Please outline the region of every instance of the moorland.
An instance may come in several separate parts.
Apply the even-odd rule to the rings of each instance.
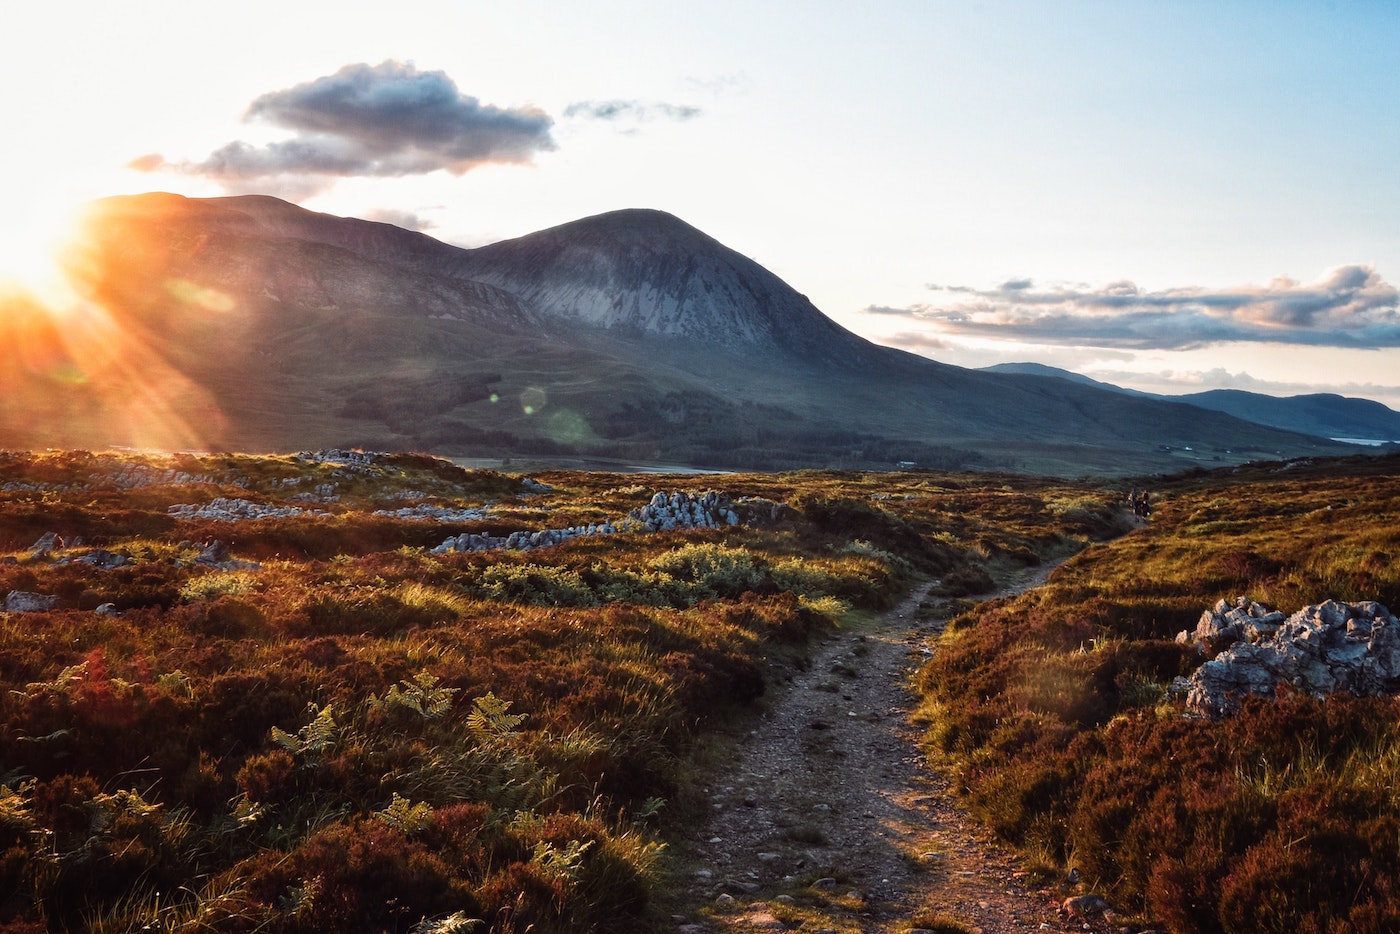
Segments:
[[[1399,604],[1400,459],[1385,457],[1273,462],[1152,479],[1157,508],[1149,524],[1126,512],[1127,480],[1071,480],[1013,474],[823,471],[698,476],[468,470],[422,454],[177,455],[60,451],[0,454],[0,679],[0,931],[608,931],[666,929],[656,898],[674,882],[666,844],[708,806],[702,787],[716,739],[777,688],[773,672],[805,664],[817,639],[889,606],[919,581],[932,580],[948,628],[915,680],[931,765],[949,773],[970,811],[1023,852],[1030,869],[1058,879],[1071,869],[1120,909],[1121,924],[1185,931],[1384,931],[1400,926],[1400,800],[1394,790],[1400,743],[1393,700],[1280,694],[1218,721],[1188,716],[1169,683],[1201,663],[1175,636],[1218,599],[1244,594],[1289,611],[1330,598]],[[733,519],[656,528],[626,517],[658,494],[719,492]],[[450,537],[605,527],[542,548],[444,549]],[[972,602],[1018,571],[1067,558],[1042,587],[1015,598]],[[840,870],[836,853],[812,878]]]

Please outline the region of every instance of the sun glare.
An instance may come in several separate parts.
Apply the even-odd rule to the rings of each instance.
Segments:
[[[74,210],[52,209],[45,212],[36,210],[16,212],[0,218],[0,295],[17,293],[31,298],[57,313],[72,305],[76,298],[61,268],[60,256],[76,234],[77,215]]]

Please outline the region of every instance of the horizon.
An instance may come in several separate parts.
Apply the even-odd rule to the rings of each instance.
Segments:
[[[1390,51],[1400,32],[1400,8],[1365,2],[1152,6],[1076,3],[1051,9],[1023,0],[982,5],[880,3],[858,13],[835,4],[715,5],[702,13],[672,5],[610,3],[585,11],[541,1],[488,10],[435,2],[414,3],[392,20],[369,6],[251,2],[232,20],[198,5],[139,4],[116,9],[89,0],[27,8],[12,18],[14,51],[2,67],[10,138],[0,265],[29,276],[67,209],[109,195],[164,189],[193,197],[262,192],[323,212],[387,221],[463,247],[479,246],[610,210],[644,206],[672,213],[774,272],[839,324],[868,339],[971,369],[1008,362],[1042,363],[1127,388],[1171,395],[1228,387],[1282,397],[1324,391],[1400,407],[1399,183],[1388,155],[1400,148],[1399,68]]]

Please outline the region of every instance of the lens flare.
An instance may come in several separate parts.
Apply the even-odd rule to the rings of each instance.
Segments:
[[[213,288],[200,285],[187,279],[171,279],[166,284],[166,289],[172,296],[185,303],[212,312],[225,312],[235,310],[236,302],[232,296]]]
[[[532,415],[542,410],[547,402],[547,395],[545,390],[535,387],[529,387],[522,392],[520,398],[522,410],[526,415]]]
[[[27,297],[56,311],[66,310],[77,300],[61,268],[60,257],[72,242],[77,228],[77,211],[60,209],[43,212],[32,209],[0,215],[0,295],[8,298]]]
[[[117,446],[166,450],[204,450],[220,444],[229,422],[213,395],[184,373],[158,340],[158,322],[144,320],[140,311],[123,307],[121,298],[105,296],[82,276],[93,273],[92,257],[83,253],[85,227],[75,211],[58,223],[26,226],[12,221],[0,231],[0,347],[5,348],[8,364],[0,369],[0,447],[18,440],[23,446],[83,447]],[[193,283],[174,280],[166,290],[180,302],[215,313],[227,313],[233,305],[231,296]]]
[[[594,433],[585,418],[579,413],[566,409],[561,409],[553,413],[546,422],[545,433],[552,441],[567,444],[577,444],[595,440]]]

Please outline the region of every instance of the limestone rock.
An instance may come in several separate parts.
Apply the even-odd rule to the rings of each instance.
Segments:
[[[530,532],[518,531],[506,536],[497,536],[481,533],[466,533],[448,538],[431,550],[435,554],[468,551],[473,552],[499,549],[528,550],[555,545],[576,537],[614,534],[620,532],[653,532],[697,528],[716,528],[740,524],[741,520],[732,507],[728,495],[711,491],[701,495],[677,490],[673,493],[656,492],[644,506],[631,510],[627,517],[616,522]],[[461,517],[477,519],[482,516]]]
[[[1211,657],[1190,677],[1186,703],[1189,710],[1212,717],[1233,713],[1245,696],[1271,697],[1281,685],[1322,698],[1341,691],[1362,697],[1400,693],[1400,624],[1387,608],[1373,601],[1350,603],[1331,601],[1301,609],[1288,618],[1264,605],[1238,597],[1232,604],[1222,601],[1202,616],[1192,639],[1200,650]]]

